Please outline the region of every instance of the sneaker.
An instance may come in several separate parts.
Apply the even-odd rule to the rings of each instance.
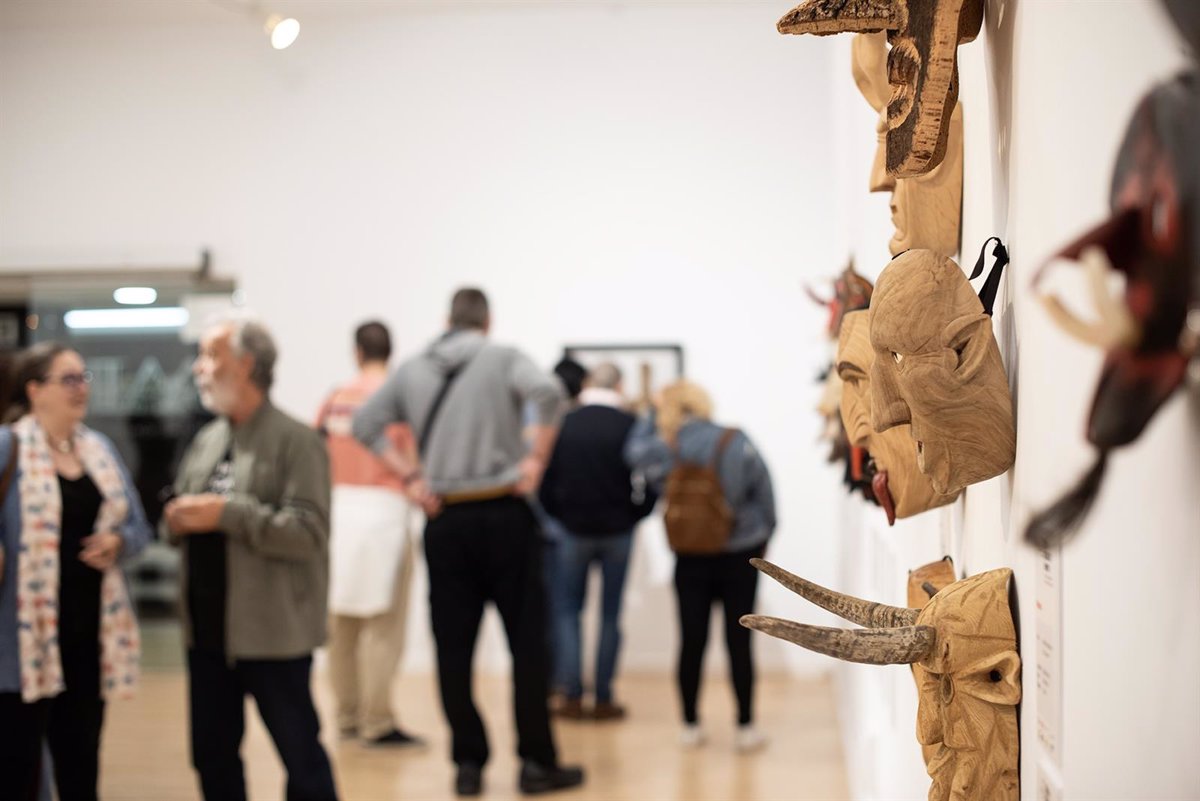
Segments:
[[[706,739],[703,731],[697,722],[691,724],[686,724],[680,734],[680,744],[686,748],[696,748],[702,745]]]
[[[590,717],[594,720],[599,721],[619,720],[626,717],[626,711],[625,707],[607,701],[602,702],[597,702],[591,711]]]
[[[572,720],[580,720],[586,718],[581,699],[577,698],[564,698],[561,703],[551,711],[554,716]]]
[[[463,763],[458,766],[455,784],[455,792],[459,797],[478,796],[482,793],[482,767],[472,763]]]
[[[534,762],[526,761],[522,766],[519,776],[519,788],[523,794],[540,794],[575,787],[581,785],[584,779],[583,769],[579,767],[569,767],[561,766],[547,767]]]
[[[751,724],[746,724],[738,727],[734,742],[736,750],[741,753],[748,753],[758,751],[765,747],[768,741],[765,735]]]
[[[365,744],[369,746],[398,747],[402,748],[409,747],[418,747],[426,745],[423,739],[394,727],[391,731],[379,736],[365,740]]]

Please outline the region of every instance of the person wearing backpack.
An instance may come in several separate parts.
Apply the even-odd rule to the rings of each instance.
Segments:
[[[761,557],[777,523],[770,473],[762,457],[744,432],[712,423],[712,402],[702,387],[684,380],[665,387],[655,401],[653,413],[636,424],[626,445],[625,456],[630,468],[641,471],[652,486],[660,487],[669,542],[677,557],[674,579],[681,630],[678,678],[684,722],[681,744],[696,748],[706,740],[699,720],[697,704],[712,605],[720,600],[725,613],[725,636],[738,710],[737,751],[750,752],[765,746],[766,738],[753,724],[754,673],[749,631],[739,624],[740,617],[753,612],[758,573],[748,562],[753,557]]]

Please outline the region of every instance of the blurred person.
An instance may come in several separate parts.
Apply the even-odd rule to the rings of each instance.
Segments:
[[[567,686],[569,682],[561,655],[558,630],[560,613],[565,604],[564,590],[560,566],[560,552],[564,533],[562,524],[546,513],[537,496],[530,496],[531,505],[541,527],[543,542],[543,580],[546,596],[546,635],[549,658],[550,695],[552,711],[556,711],[565,702]],[[576,408],[587,372],[583,365],[567,354],[554,365],[553,372],[562,383],[566,396],[566,409]],[[536,416],[536,408],[530,412]]]
[[[741,751],[753,751],[765,745],[765,737],[753,724],[754,674],[749,630],[739,624],[740,617],[753,611],[758,575],[748,559],[762,556],[777,524],[770,472],[758,451],[743,432],[712,423],[712,402],[703,388],[685,380],[666,387],[655,400],[654,413],[638,421],[625,450],[629,466],[645,471],[646,479],[659,488],[668,483],[673,470],[710,467],[717,480],[720,498],[700,499],[729,514],[728,536],[715,553],[677,553],[674,583],[677,596],[681,635],[678,679],[684,722],[681,743],[689,748],[701,745],[705,737],[699,721],[697,704],[712,607],[718,600],[724,608],[725,637],[738,713],[735,747]],[[664,496],[669,535],[672,521],[672,502],[685,503],[686,486],[677,496],[669,485]],[[683,517],[705,513],[696,508],[674,510]]]
[[[631,470],[624,459],[625,444],[637,418],[625,410],[621,371],[613,364],[605,361],[588,372],[577,407],[565,416],[539,495],[544,510],[565,529],[559,546],[559,566],[563,603],[558,612],[558,641],[560,649],[555,660],[561,667],[565,699],[555,712],[565,718],[623,719],[626,709],[614,702],[612,688],[621,640],[619,618],[635,523],[652,510],[655,497],[645,495],[636,503]],[[600,630],[593,685],[594,705],[584,712],[581,658],[580,616],[584,606],[590,566],[599,566],[603,581]]]
[[[379,458],[352,437],[353,414],[385,383],[392,346],[388,327],[375,321],[361,324],[355,332],[355,354],[359,372],[355,378],[332,393],[319,412],[316,427],[327,439],[333,487],[330,547],[329,636],[330,673],[337,706],[337,725],[343,737],[359,737],[368,745],[405,747],[424,744],[421,739],[399,728],[391,708],[391,687],[403,650],[413,555],[408,525],[411,512],[400,480]],[[401,449],[410,448],[411,433],[407,426],[396,425],[389,433]]]
[[[453,295],[447,331],[420,355],[404,363],[354,417],[354,435],[374,450],[400,475],[410,498],[421,504],[428,517],[424,539],[430,586],[430,606],[443,708],[452,730],[452,758],[457,767],[455,790],[462,797],[482,793],[482,769],[490,756],[485,729],[472,697],[473,653],[486,602],[494,603],[503,621],[512,658],[514,716],[522,765],[517,783],[523,793],[540,793],[578,785],[583,781],[582,769],[559,765],[547,708],[547,663],[544,589],[542,583],[542,541],[527,497],[536,491],[551,451],[564,396],[557,380],[516,349],[488,341],[491,319],[486,295],[468,287]],[[409,422],[419,442],[416,451],[403,452],[386,433],[389,424]],[[537,409],[530,448],[522,441],[522,413],[527,402]]]
[[[0,429],[0,487],[4,500],[0,554],[0,770],[4,797],[23,801],[50,797],[43,755],[48,750],[60,801],[97,798],[100,742],[106,699],[131,692],[138,676],[139,634],[119,562],[137,554],[153,536],[128,471],[109,439],[82,424],[88,410],[90,375],[80,354],[62,344],[46,342],[35,345],[17,359],[13,401],[4,419],[12,424]]]
[[[202,404],[218,417],[200,430],[183,457],[174,487],[176,497],[166,504],[162,527],[182,549],[182,595],[188,667],[192,758],[205,800],[236,801],[247,798],[240,749],[244,731],[244,696],[252,696],[286,770],[288,801],[336,799],[334,779],[328,758],[318,739],[320,726],[310,691],[312,652],[325,640],[330,492],[328,457],[318,433],[274,407],[269,398],[278,350],[265,326],[249,320],[229,320],[209,327],[202,335],[193,373]]]

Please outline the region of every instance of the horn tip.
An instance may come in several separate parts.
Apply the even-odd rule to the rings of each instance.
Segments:
[[[761,630],[767,618],[761,615],[748,614],[739,617],[739,623],[744,627],[757,630]]]

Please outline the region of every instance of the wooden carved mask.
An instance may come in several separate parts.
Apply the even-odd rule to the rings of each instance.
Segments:
[[[941,560],[921,566],[909,572],[907,587],[907,603],[910,608],[923,609],[936,594],[946,587],[957,581],[953,563],[950,557],[946,556]],[[918,691],[922,688],[926,679],[927,670],[915,663],[911,666]],[[935,745],[922,744],[923,759],[928,767],[938,754],[939,748]]]
[[[975,39],[983,21],[983,0],[807,0],[783,16],[776,26],[781,33],[826,35],[847,32],[869,33],[885,31],[892,47],[887,57],[887,78],[890,88],[886,105],[887,135],[886,172],[899,179],[925,174],[942,163],[947,151],[949,128],[958,97],[957,46]]]
[[[878,143],[870,175],[869,188],[871,192],[885,192],[891,195],[890,205],[894,232],[888,246],[892,256],[913,248],[929,249],[949,256],[958,252],[960,239],[963,169],[963,124],[961,103],[953,107],[948,130],[946,155],[942,162],[927,173],[907,178],[895,178],[886,171],[887,104],[891,94],[887,76],[887,47],[885,35],[881,32],[855,35],[852,47],[852,68],[857,87],[879,115],[877,126]]]
[[[958,494],[943,495],[937,492],[928,477],[922,474],[918,467],[916,446],[908,425],[900,425],[877,434],[870,425],[871,395],[870,374],[875,355],[870,343],[868,311],[858,311],[847,314],[843,319],[835,367],[843,382],[841,409],[843,422],[852,446],[865,448],[869,456],[867,472],[871,485],[873,498],[884,510],[890,526],[898,518],[906,518],[953,501]]]
[[[940,494],[956,493],[968,485],[999,475],[1010,468],[1015,458],[1015,434],[1010,391],[989,316],[956,262],[929,250],[911,250],[891,260],[877,282],[870,309],[870,336],[875,357],[871,370],[872,426],[877,433],[907,423],[917,446],[919,467]]]
[[[1009,599],[1012,571],[1006,568],[987,572],[954,583],[941,590],[921,609],[894,607],[855,598],[820,587],[759,558],[752,561],[756,567],[802,597],[864,629],[848,629],[818,627],[767,616],[747,615],[740,620],[744,626],[845,661],[879,665],[908,664],[919,666],[917,740],[932,751],[926,768],[932,780],[928,798],[933,801],[1018,801],[1019,738],[1016,706],[1021,700],[1021,664]]]

